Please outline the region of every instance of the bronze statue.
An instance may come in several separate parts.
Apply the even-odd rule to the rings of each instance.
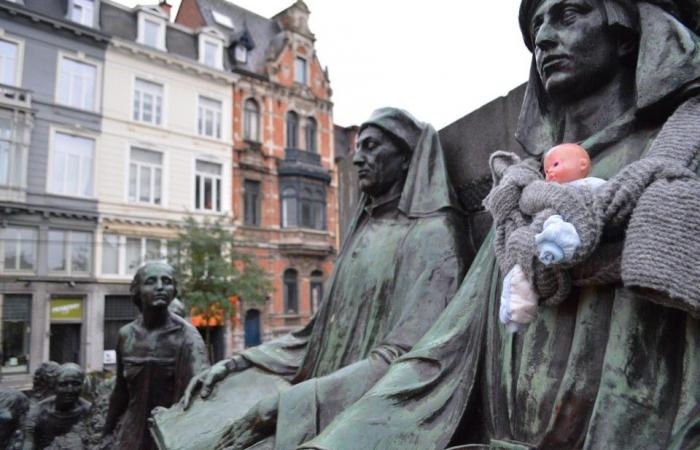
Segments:
[[[46,362],[42,362],[33,374],[33,384],[30,399],[33,403],[38,402],[50,396],[54,395],[54,390],[57,376],[61,366],[56,362],[52,361],[48,361]]]
[[[45,399],[33,405],[26,419],[24,450],[44,449],[49,446],[55,439],[68,433],[77,425],[86,418],[92,405],[80,397],[85,375],[83,370],[76,363],[66,363],[60,366],[55,387],[55,395]]]
[[[190,379],[209,366],[205,346],[197,330],[182,318],[170,312],[167,308],[177,293],[177,285],[172,267],[164,263],[147,263],[136,271],[130,288],[133,301],[141,313],[138,318],[120,329],[117,350],[117,372],[115,388],[112,394],[104,431],[106,435],[112,433],[121,417],[122,423],[116,446],[122,450],[146,450],[156,448],[147,428],[147,420],[153,408],[161,406],[169,407],[181,397]]]
[[[465,443],[489,445],[493,449],[590,449],[694,450],[700,447],[700,320],[700,283],[696,258],[700,251],[700,182],[697,175],[700,158],[700,39],[698,35],[698,1],[564,0],[522,0],[520,18],[525,43],[533,53],[533,66],[516,136],[540,168],[542,152],[561,142],[576,142],[586,149],[593,163],[591,175],[608,180],[596,193],[591,225],[601,221],[590,249],[573,264],[545,268],[530,254],[528,262],[540,300],[536,319],[520,332],[510,333],[498,318],[504,271],[497,256],[517,256],[534,248],[534,242],[519,241],[519,233],[529,225],[521,217],[503,217],[499,212],[507,206],[521,206],[519,195],[542,200],[540,205],[574,214],[579,210],[542,193],[521,163],[498,174],[489,205],[497,225],[483,245],[450,306],[412,351],[395,361],[381,381],[300,449],[339,450],[366,448],[427,450]],[[493,249],[498,242],[508,243],[501,254]]]
[[[23,438],[22,426],[27,412],[29,408],[29,400],[25,395],[18,391],[11,389],[0,389],[0,448],[8,450],[22,450]]]
[[[280,393],[266,397],[261,393],[260,401],[250,409],[238,413],[238,420],[227,425],[218,447],[289,449],[312,437],[339,413],[370,389],[385,372],[390,363],[412,348],[449,303],[464,273],[468,252],[466,234],[461,227],[454,194],[448,179],[443,153],[435,130],[429,125],[419,122],[406,112],[393,108],[382,108],[361,126],[354,162],[358,169],[362,198],[319,311],[308,326],[283,338],[248,349],[228,360],[217,364],[207,373],[195,380],[184,400],[187,404],[201,384],[203,397],[208,397],[216,383],[212,396],[221,395],[220,386],[255,369],[275,374],[292,383]],[[193,430],[169,448],[211,448],[213,443],[196,441],[206,424],[203,416],[199,423],[182,422],[181,428]],[[232,401],[226,410],[211,411],[211,415],[228,414],[228,419],[236,419],[237,402]],[[212,400],[196,400],[203,409]]]

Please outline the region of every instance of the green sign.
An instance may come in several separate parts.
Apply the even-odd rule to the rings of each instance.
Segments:
[[[64,321],[78,322],[82,321],[82,308],[83,302],[82,298],[51,298],[50,315],[51,321],[56,322]]]

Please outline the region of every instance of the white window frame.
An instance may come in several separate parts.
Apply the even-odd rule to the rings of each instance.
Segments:
[[[22,84],[23,67],[24,57],[24,41],[13,37],[8,36],[3,29],[0,29],[0,39],[13,44],[17,45],[17,52],[14,71],[14,81],[10,86],[20,87]]]
[[[47,235],[47,269],[50,274],[88,276],[92,273],[94,257],[94,239],[95,233],[90,230],[72,230],[57,228],[49,228]],[[73,237],[73,233],[84,233],[89,235],[90,237],[88,241],[89,255],[89,259],[87,271],[77,271],[72,268]],[[65,270],[52,270],[48,265],[48,256],[51,251],[51,245],[52,243],[48,237],[51,231],[64,233],[63,249],[63,253],[65,260]]]
[[[248,49],[240,43],[235,46],[234,52],[235,58],[235,60],[238,62],[243,64],[247,63],[248,59]]]
[[[87,58],[83,53],[73,54],[59,51],[56,70],[55,90],[55,103],[60,105],[89,111],[98,112],[101,101],[101,90],[102,64],[98,62]],[[63,61],[67,59],[77,63],[93,66],[95,69],[95,74],[93,98],[93,105],[85,105],[85,98],[80,106],[72,105],[70,103],[61,101],[61,89]]]
[[[138,12],[137,38],[137,42],[145,46],[158,49],[166,52],[166,21],[164,17],[160,17],[154,13],[149,13],[142,11]],[[146,20],[158,24],[159,28],[156,40],[156,46],[154,47],[147,44],[145,40],[146,36],[145,34]]]
[[[87,27],[93,28],[95,25],[96,10],[97,8],[96,0],[71,0],[69,8],[68,16],[69,20],[73,21]],[[77,20],[73,16],[76,7],[81,8],[81,17]],[[86,14],[86,11],[89,9],[90,13],[91,14]],[[89,4],[89,8],[85,6]]]
[[[100,277],[115,279],[117,278],[121,279],[133,276],[133,271],[127,267],[127,239],[140,239],[140,260],[139,265],[143,264],[146,254],[146,240],[158,240],[160,243],[160,260],[167,261],[168,253],[168,240],[164,238],[155,236],[137,236],[125,234],[118,232],[107,232],[103,231],[100,242],[101,246],[105,234],[112,235],[117,237],[117,253],[118,257],[117,264],[117,273],[104,273],[103,270],[102,254],[98,265]]]
[[[303,85],[309,85],[309,66],[308,59],[297,55],[294,61],[294,82]],[[300,82],[299,78],[298,63],[299,61],[303,61],[305,69],[304,70],[304,80]]]
[[[194,166],[193,191],[193,206],[196,211],[206,213],[214,213],[219,214],[227,210],[225,200],[227,197],[225,193],[225,179],[224,174],[225,166],[222,162],[201,158],[195,158],[193,168]],[[220,183],[218,198],[214,188],[212,194],[212,208],[208,209],[203,207],[198,207],[197,200],[196,189],[197,177],[200,177],[199,183],[200,193],[203,203],[204,183],[204,178],[211,178],[214,187],[215,187],[217,179]],[[205,163],[214,164],[220,166],[220,173],[218,177],[208,172],[197,172],[197,162],[199,161]],[[218,199],[220,206],[219,211],[215,208]]]
[[[8,146],[8,164],[7,181],[3,183],[2,178],[3,174],[0,172],[0,186],[24,189],[26,188],[27,176],[28,150],[28,144],[25,140],[25,136],[29,125],[25,122],[22,126],[18,126],[17,121],[20,120],[14,111],[6,110],[0,111],[0,118],[9,120],[10,124],[10,137],[7,139],[2,138],[0,133],[0,143],[6,143]]]
[[[218,69],[223,69],[223,40],[211,34],[202,32],[199,35],[198,50],[199,62],[204,65]],[[206,44],[212,44],[216,47],[214,64],[208,64],[205,59],[206,53]]]
[[[198,94],[197,101],[196,127],[197,133],[200,136],[217,140],[223,140],[227,138],[227,133],[225,133],[224,126],[226,122],[226,117],[224,113],[227,105],[225,101],[219,98],[207,95]],[[204,115],[206,115],[206,111],[211,111],[213,120],[212,125],[212,135],[206,134],[206,123]],[[220,104],[220,109],[217,111],[207,108],[202,103],[202,99],[210,101],[217,102]],[[218,136],[217,133],[217,124],[218,126]]]
[[[9,226],[0,228],[0,268],[2,272],[17,274],[31,274],[36,273],[39,264],[38,257],[38,242],[39,230],[37,227],[18,224],[10,224]],[[32,243],[34,259],[34,265],[32,269],[17,269],[17,260],[15,262],[15,266],[11,268],[5,267],[5,249],[11,244],[6,236],[6,231],[11,228],[18,229],[28,229],[34,231],[33,241]],[[17,252],[17,259],[21,254],[21,239],[20,241],[12,242],[12,245],[17,245],[20,251]]]
[[[134,76],[132,85],[131,120],[141,123],[162,127],[166,126],[166,100],[166,85],[149,77]],[[154,105],[152,113],[152,121],[143,120],[143,93],[137,90],[139,81],[149,84],[160,86],[160,93],[158,94],[155,89],[147,92],[154,97]],[[155,97],[160,94],[160,122],[156,121]],[[140,109],[137,117],[135,117],[136,113],[135,106],[138,97]]]
[[[151,148],[131,145],[128,150],[126,180],[126,199],[128,203],[133,204],[146,205],[156,207],[163,207],[165,203],[165,153]],[[151,200],[146,202],[140,200],[140,178],[139,174],[142,167],[150,169],[151,177]],[[150,163],[138,161],[132,161],[132,151],[134,149],[146,151],[160,154],[161,158],[160,166],[154,163]],[[131,165],[136,163],[137,169],[137,183],[135,200],[131,199],[130,185]],[[160,203],[155,203],[155,190],[156,185],[155,178],[155,170],[161,168],[160,183]]]
[[[66,197],[83,198],[95,198],[96,186],[95,174],[96,160],[97,138],[95,135],[84,133],[77,133],[73,130],[50,126],[49,142],[48,173],[47,179],[46,192]],[[90,140],[93,142],[91,164],[90,170],[91,184],[91,192],[87,195],[53,191],[53,180],[54,176],[53,167],[56,149],[56,134],[63,134],[71,136]],[[79,179],[78,186],[81,184]]]

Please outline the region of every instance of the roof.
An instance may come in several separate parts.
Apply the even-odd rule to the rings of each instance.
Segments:
[[[272,56],[276,56],[283,49],[286,42],[281,28],[276,21],[259,15],[225,0],[198,0],[199,8],[207,26],[213,26],[229,38],[232,43],[237,43],[247,32],[248,36],[252,41],[253,47],[248,53],[248,60],[246,64],[237,63],[236,67],[244,70],[262,75],[266,75],[266,63],[269,51],[273,52]],[[234,26],[233,30],[218,23],[214,18],[214,11],[230,18]]]

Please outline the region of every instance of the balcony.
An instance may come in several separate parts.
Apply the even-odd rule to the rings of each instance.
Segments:
[[[330,182],[330,172],[321,166],[321,159],[319,154],[306,151],[294,148],[285,148],[285,159],[278,161],[278,172],[280,176],[298,176],[320,180],[327,183]]]
[[[30,110],[31,108],[31,91],[24,89],[8,85],[0,84],[0,106],[10,107],[10,108]]]

